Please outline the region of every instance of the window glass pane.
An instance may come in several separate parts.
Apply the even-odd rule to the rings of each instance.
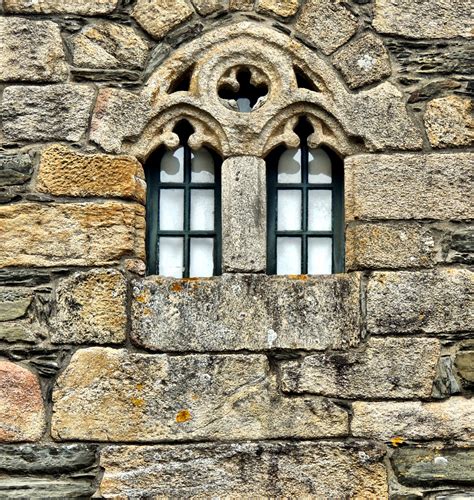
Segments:
[[[208,277],[213,275],[214,264],[213,261],[213,256],[214,242],[212,238],[190,238],[190,271],[189,273],[190,277]]]
[[[277,275],[295,274],[296,275],[301,274],[301,238],[297,237],[277,237]]]
[[[311,231],[331,231],[332,227],[332,190],[310,190],[308,193],[308,229]]]
[[[278,190],[278,201],[277,226],[278,230],[301,230],[301,191],[297,190]]]
[[[330,157],[321,147],[316,149],[310,149],[308,159],[308,182],[317,184],[330,183],[332,182],[332,166]]]
[[[331,274],[332,270],[332,238],[308,238],[308,274]]]
[[[250,100],[247,98],[238,98],[237,101],[237,105],[240,112],[250,112],[252,109]]]
[[[161,182],[183,182],[184,162],[184,148],[180,147],[175,151],[166,151],[161,160],[160,179]]]
[[[301,183],[301,152],[299,148],[285,150],[280,157],[278,167],[278,183]]]
[[[160,230],[183,230],[184,204],[184,190],[180,189],[162,189],[160,192],[160,203],[159,224]]]
[[[214,162],[213,158],[211,154],[207,149],[201,149],[196,151],[192,152],[191,161],[191,182],[212,183],[214,182]]]
[[[193,189],[191,192],[191,217],[190,226],[191,230],[214,230],[214,190],[200,189]]]
[[[183,276],[183,239],[175,237],[161,237],[159,240],[159,275],[180,278]]]

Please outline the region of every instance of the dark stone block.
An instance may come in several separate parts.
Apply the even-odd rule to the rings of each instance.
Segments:
[[[26,183],[31,178],[32,172],[32,160],[30,156],[24,153],[18,154],[6,154],[0,153],[0,186],[6,186],[22,184]]]
[[[4,498],[39,499],[43,500],[48,499],[90,499],[96,489],[94,484],[90,481],[78,480],[68,480],[44,478],[26,477],[20,478],[16,477],[0,479],[0,498]]]

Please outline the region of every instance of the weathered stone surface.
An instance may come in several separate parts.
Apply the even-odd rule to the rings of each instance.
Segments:
[[[447,38],[462,37],[471,38],[473,29],[472,14],[470,3],[463,0],[435,0],[428,2],[424,0],[375,0],[375,15],[373,23],[376,30],[382,33],[388,33],[415,38]]]
[[[300,0],[257,0],[256,8],[257,12],[275,14],[283,18],[290,17],[296,14],[299,8],[300,4]]]
[[[252,10],[254,6],[254,0],[229,0],[229,7],[231,11],[239,11]]]
[[[205,16],[216,12],[223,11],[228,8],[228,4],[229,4],[228,0],[191,0],[193,5],[198,13]]]
[[[430,228],[419,224],[409,223],[358,223],[348,225],[346,232],[346,269],[350,270],[383,268],[388,269],[393,269],[417,267],[431,267],[435,261],[435,242]]]
[[[0,288],[0,321],[6,321],[18,319],[26,315],[27,310],[32,301],[32,293],[28,290],[9,288]]]
[[[6,154],[0,153],[0,187],[14,185],[24,184],[31,178],[32,170],[33,169],[31,156],[25,153],[13,154]]]
[[[127,319],[126,312],[126,280],[120,272],[112,270],[94,270],[84,273],[76,273],[60,282],[56,290],[57,306],[57,314],[52,321],[54,329],[51,335],[51,342],[56,343],[88,343],[97,344],[120,343],[125,340]]]
[[[433,100],[428,103],[424,117],[424,120],[430,142],[435,147],[439,148],[455,146],[470,146],[474,145],[474,123],[472,99],[455,96],[454,95]]]
[[[53,394],[52,434],[55,439],[62,440],[134,441],[143,442],[196,440],[257,439],[298,437],[339,436],[347,434],[348,414],[330,401],[314,398],[285,398],[278,394],[275,376],[271,373],[266,356],[257,355],[213,356],[208,355],[169,357],[165,355],[146,355],[108,348],[90,348],[76,351],[68,367],[60,376]]]
[[[349,445],[334,443],[286,442],[279,441],[265,443],[203,444],[172,446],[109,446],[102,450],[100,464],[106,470],[98,491],[105,498],[139,497],[144,498],[237,498],[241,499],[262,498],[324,498],[383,499],[388,497],[386,473],[382,462],[383,452],[380,446],[356,443]]]
[[[132,199],[144,203],[146,196],[146,188],[143,169],[140,163],[134,158],[127,156],[114,156],[101,154],[85,155],[60,145],[52,145],[43,150],[38,175],[36,181],[36,187],[38,191],[58,196],[73,196],[86,197],[90,196],[107,197],[119,197]]]
[[[461,392],[461,388],[454,374],[453,359],[450,355],[440,357],[438,364],[436,375],[433,386],[432,397],[442,399]]]
[[[425,398],[430,397],[440,351],[439,342],[434,339],[386,338],[371,338],[368,342],[367,347],[361,352],[353,350],[344,353],[326,354],[315,354],[307,356],[302,361],[287,361],[281,363],[282,390],[286,392],[307,393],[344,398]]]
[[[2,17],[0,21],[0,82],[14,81],[47,82],[64,81],[68,74],[68,67],[66,61],[59,27],[51,21],[32,21],[27,19],[11,17]]]
[[[350,39],[357,30],[358,24],[357,20],[354,16],[343,4],[340,0],[307,0],[304,4],[298,16],[295,27],[309,42],[322,50],[326,55],[330,54]]]
[[[4,322],[0,323],[0,341],[10,343],[24,342],[25,343],[34,343],[38,341],[40,337],[44,335],[38,325],[34,325],[29,321],[17,321],[13,322]]]
[[[162,38],[175,27],[183,23],[191,17],[193,13],[193,9],[188,4],[185,0],[137,0],[136,4],[131,14],[141,26],[145,30],[151,35],[156,38]]]
[[[474,439],[474,429],[472,425],[474,414],[474,400],[457,397],[453,397],[442,402],[426,403],[418,402],[353,402],[353,418],[351,427],[352,433],[355,437],[362,437],[387,440],[393,437],[400,437],[404,439],[458,439],[469,441]]]
[[[122,256],[133,254],[144,259],[144,209],[141,205],[111,201],[94,203],[53,203],[47,204],[23,203],[0,207],[0,267],[21,266],[47,267],[65,265],[101,265],[119,261]]]
[[[357,274],[310,277],[306,276],[282,277],[259,275],[228,275],[210,279],[188,280],[155,277],[134,281],[133,286],[132,323],[132,340],[146,348],[167,351],[216,351],[245,349],[258,350],[277,348],[323,350],[329,348],[337,349],[358,345],[361,336],[359,295],[360,279]]]
[[[100,15],[112,12],[118,4],[119,0],[40,0],[36,1],[26,0],[4,0],[3,4],[6,12],[26,14],[30,13],[45,14],[51,13],[56,14]]]
[[[337,68],[341,70],[343,76],[349,87],[355,89],[368,84],[380,81],[391,74],[391,66],[388,53],[384,46],[383,42],[377,36],[370,32],[368,32],[360,38],[351,42],[340,49],[334,57],[334,63]]]
[[[472,184],[471,172],[474,155],[470,153],[458,153],[444,154],[429,154],[359,155],[345,159],[346,197],[346,216],[347,220],[358,219],[366,220],[381,219],[438,219],[459,220],[472,219],[474,215],[474,207],[471,202]]]
[[[45,414],[39,381],[35,375],[19,365],[6,361],[0,361],[0,442],[36,441],[40,439],[45,427]]]
[[[148,53],[149,44],[130,27],[111,22],[99,22],[95,24],[87,25],[80,33],[73,38],[72,43],[73,64],[79,67],[104,69],[140,69],[144,66]]]
[[[441,333],[474,330],[473,286],[474,274],[466,269],[440,269],[435,271],[417,272],[386,272],[374,273],[368,284],[367,295],[367,328],[372,333],[397,333],[410,332]]]
[[[441,483],[460,482],[466,484],[474,484],[474,448],[436,448],[406,447],[395,449],[391,458],[392,465],[399,482],[406,485],[415,486],[426,486],[430,487],[436,484]]]
[[[474,385],[474,351],[465,350],[467,351],[460,351],[457,355],[455,360],[455,364],[458,372],[462,379],[469,384]]]
[[[474,264],[474,228],[469,225],[468,227],[461,227],[453,232],[449,244],[447,254],[445,257],[445,261],[449,263],[453,263]]]
[[[5,498],[37,499],[39,500],[50,499],[91,498],[94,493],[95,489],[94,485],[92,481],[65,479],[26,477],[13,476],[9,477],[0,478],[0,494]]]
[[[267,244],[266,231],[267,221],[266,200],[266,162],[262,159],[249,156],[245,157],[235,157],[225,160],[222,166],[222,231],[223,245],[222,249],[223,267],[223,272],[263,272],[266,268],[266,250]]]
[[[76,141],[80,140],[86,131],[94,95],[94,90],[88,86],[71,84],[56,85],[39,87],[35,86],[7,87],[3,94],[2,108],[3,118],[3,131],[8,140],[40,141],[61,140]]]

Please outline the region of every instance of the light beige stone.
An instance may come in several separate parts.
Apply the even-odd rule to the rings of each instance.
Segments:
[[[45,429],[45,414],[40,385],[37,377],[29,371],[19,365],[6,361],[0,360],[0,442],[39,441]]]
[[[34,343],[38,341],[46,336],[44,330],[39,327],[39,325],[35,324],[28,320],[22,320],[18,321],[0,322],[0,341],[10,343]]]
[[[474,384],[474,350],[465,350],[458,353],[455,360],[456,368],[461,378],[468,383]]]
[[[93,344],[108,344],[124,342],[126,337],[127,316],[126,311],[126,296],[127,288],[125,279],[120,272],[112,270],[94,270],[84,273],[77,273],[59,282],[56,291],[56,315],[50,320],[53,327],[50,340],[54,343]]]
[[[74,354],[68,367],[60,376],[53,394],[52,436],[57,440],[71,440],[137,442],[208,440],[232,440],[286,438],[303,438],[347,435],[348,413],[330,401],[310,397],[298,398],[285,398],[278,394],[275,377],[271,371],[266,357],[261,355],[187,356],[146,355],[108,348],[81,349]]]
[[[149,349],[164,351],[207,351],[289,349],[325,350],[357,346],[361,342],[360,279],[359,274],[340,274],[329,276],[296,276],[234,275],[229,274],[209,279],[196,279],[180,280],[168,278],[154,277],[133,281],[132,324],[132,338],[134,342]]]
[[[424,0],[375,0],[375,14],[373,25],[377,31],[412,38],[449,38],[462,37],[471,38],[473,34],[474,24],[472,16],[472,6],[469,1],[461,0],[433,0],[428,2]]]
[[[254,0],[229,0],[229,7],[231,11],[239,11],[252,10],[254,6]]]
[[[226,10],[228,8],[229,2],[228,0],[192,0],[193,5],[199,14],[206,16],[213,13]]]
[[[471,442],[474,438],[474,428],[472,424],[474,417],[474,400],[460,397],[453,397],[442,402],[424,403],[419,401],[407,402],[353,402],[353,418],[351,426],[352,434],[356,437],[360,437],[387,440],[395,437],[399,437],[405,440],[434,439],[457,439]]]
[[[257,12],[268,13],[275,14],[283,18],[290,17],[296,14],[299,8],[300,4],[300,0],[257,0],[256,8]]]
[[[47,193],[57,196],[87,197],[91,196],[104,197],[118,197],[135,200],[144,203],[146,198],[146,188],[143,169],[140,163],[133,157],[98,154],[86,155],[61,145],[52,145],[43,150],[36,182],[36,189],[41,192]]]
[[[21,266],[47,267],[65,265],[78,266],[103,265],[120,261],[123,256],[133,254],[144,259],[144,209],[141,205],[111,201],[92,203],[53,203],[47,204],[23,203],[0,207],[0,267]]]
[[[474,120],[472,99],[466,98],[451,95],[447,97],[432,100],[427,105],[424,120],[430,142],[433,147],[439,148],[455,146],[455,147],[466,146],[474,146]]]
[[[439,340],[433,339],[397,338],[370,338],[366,346],[361,346],[360,350],[352,350],[340,353],[311,354],[298,361],[285,361],[281,363],[281,379],[283,392],[307,393],[340,398],[380,398],[387,399],[410,398],[430,398],[440,352]]]
[[[193,15],[193,10],[185,0],[137,0],[132,12],[132,15],[139,24],[151,35],[156,38],[162,38],[174,28],[188,20]]]
[[[68,66],[66,62],[59,26],[50,21],[34,21],[26,19],[13,17],[1,17],[0,22],[0,81],[4,82],[15,81],[44,82],[53,82],[64,81],[68,75]]]
[[[369,281],[367,291],[367,328],[370,333],[399,333],[410,332],[441,333],[464,331],[472,331],[474,327],[474,309],[473,298],[474,274],[466,269],[438,269],[440,270],[413,272],[384,272],[374,273]]]
[[[26,289],[6,288],[0,288],[0,321],[8,321],[17,319],[25,316],[33,298],[32,292]]]
[[[101,450],[100,464],[105,470],[98,493],[105,498],[145,497],[150,499],[165,498],[190,498],[197,499],[220,498],[251,499],[262,498],[348,498],[362,500],[388,498],[387,480],[383,460],[384,452],[380,446],[357,443],[351,444],[277,441],[271,442],[215,444],[211,443],[173,446],[108,446]]]
[[[95,15],[106,14],[112,12],[118,4],[119,0],[29,0],[4,0],[3,3],[5,11],[9,12],[25,14],[31,13],[38,14],[66,14],[89,15]]]
[[[426,154],[360,155],[345,159],[346,215],[347,220],[359,219],[364,220],[389,219],[414,219],[465,220],[474,218],[474,206],[472,202],[472,178],[471,173],[474,156],[472,153],[453,153],[445,154]]]

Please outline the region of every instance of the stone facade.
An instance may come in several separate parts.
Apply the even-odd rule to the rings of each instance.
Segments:
[[[473,31],[469,2],[437,0],[0,0],[0,498],[320,498],[461,500],[474,496],[474,360],[472,178],[474,142],[469,57]],[[267,229],[266,156],[277,147],[296,148],[300,143],[294,128],[303,115],[311,125],[310,147],[327,146],[343,159],[345,183],[345,272],[329,276],[267,276]],[[179,141],[174,127],[184,119],[194,128],[187,144],[193,149],[210,147],[222,158],[222,276],[182,279],[146,275],[146,161],[157,148],[176,149]],[[265,90],[251,113],[238,113],[235,101],[220,97],[222,88],[238,90],[238,70],[247,68],[251,83]]]

